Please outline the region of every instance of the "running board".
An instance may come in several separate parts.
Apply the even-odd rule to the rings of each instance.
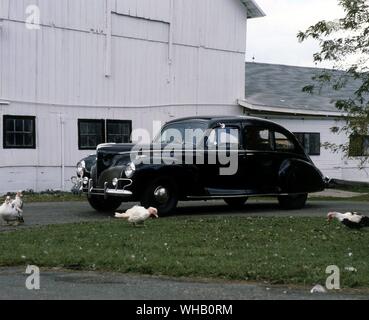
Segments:
[[[231,198],[242,198],[246,197],[250,198],[261,197],[272,197],[287,196],[296,195],[291,193],[286,194],[284,193],[282,194],[252,194],[254,195],[247,194],[238,195],[240,194],[231,195],[227,194],[228,195],[219,195],[199,196],[188,196],[187,199],[190,200],[213,200]],[[302,193],[300,193],[295,194],[298,195]]]

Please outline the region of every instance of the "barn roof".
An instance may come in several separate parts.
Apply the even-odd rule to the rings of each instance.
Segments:
[[[314,83],[312,77],[320,73],[323,69],[259,63],[246,63],[246,101],[240,101],[240,104],[247,108],[253,109],[257,111],[273,112],[294,114],[329,115],[336,116],[343,115],[335,108],[335,101],[349,98],[358,88],[360,84],[356,81],[350,81],[344,89],[338,91],[334,90],[328,86],[324,87],[319,93],[310,94],[302,91],[304,87]],[[338,76],[342,71],[336,71]]]
[[[246,6],[248,14],[248,18],[252,18],[263,17],[266,15],[264,12],[258,5],[254,0],[241,0],[242,3]]]

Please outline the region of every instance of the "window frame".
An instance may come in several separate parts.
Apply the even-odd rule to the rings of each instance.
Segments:
[[[132,143],[132,121],[130,120],[118,120],[106,119],[105,122],[105,131],[106,129],[105,137],[106,143],[110,143],[108,137],[109,137],[109,133],[108,126],[110,123],[115,124],[128,124],[129,126],[129,133],[130,131],[129,138],[129,142],[127,143]]]
[[[227,147],[232,145],[236,145],[239,150],[242,146],[242,132],[241,127],[239,124],[235,123],[226,123],[223,127],[219,125],[215,126],[214,128],[210,129],[208,136],[207,134],[207,139],[206,144],[209,149],[209,146],[219,148],[219,146],[226,146],[226,150],[228,148]],[[221,143],[219,142],[220,136],[221,131],[224,130],[228,130],[226,129],[237,130],[238,134],[238,138],[237,136],[238,142],[236,143]],[[214,144],[209,144],[210,135],[214,132],[215,132],[215,138],[216,140]],[[227,134],[229,134],[230,135],[231,134],[227,132]]]
[[[84,123],[98,123],[102,124],[101,134],[102,138],[102,142],[103,144],[106,139],[105,132],[105,120],[103,119],[78,119],[78,149],[81,150],[96,150],[96,148],[97,146],[93,148],[94,147],[82,147],[81,142],[81,124]]]
[[[369,155],[369,153],[366,155],[364,151],[364,144],[366,139],[369,140],[369,135],[351,135],[349,138],[349,157],[352,158],[361,158],[368,157]],[[360,139],[360,153],[359,155],[356,151],[358,150],[353,150],[352,143],[353,139]]]
[[[102,124],[102,129],[101,133],[102,137],[102,143],[111,143],[108,140],[109,133],[108,132],[108,124],[111,123],[128,124],[130,132],[129,143],[133,142],[132,141],[132,128],[133,130],[132,120],[128,120],[106,119],[78,119],[78,149],[82,151],[89,150],[96,150],[97,145],[95,148],[89,147],[82,147],[81,144],[81,123],[98,123]]]
[[[319,132],[293,132],[294,135],[296,139],[301,145],[304,151],[306,152],[305,142],[302,144],[298,138],[297,135],[303,135],[304,141],[305,141],[305,136],[307,135],[311,136],[312,135],[318,135],[319,137],[319,152],[317,153],[311,153],[311,148],[309,148],[309,150],[307,154],[310,156],[321,156],[321,133]],[[309,141],[310,143],[310,139],[309,137]]]
[[[3,149],[8,149],[6,150],[15,149],[19,150],[23,149],[28,150],[33,150],[37,149],[36,132],[36,116],[22,115],[3,115]],[[6,121],[10,119],[19,120],[31,120],[33,124],[33,129],[31,133],[33,141],[33,144],[30,146],[8,146],[7,143],[6,138],[7,134],[6,125]],[[15,133],[16,131],[12,132]]]

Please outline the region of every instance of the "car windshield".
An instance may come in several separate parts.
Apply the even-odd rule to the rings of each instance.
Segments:
[[[201,142],[208,128],[208,124],[206,122],[197,121],[193,122],[183,122],[173,123],[168,125],[163,128],[160,135],[158,135],[154,141],[154,143],[165,144],[176,144],[197,145]]]

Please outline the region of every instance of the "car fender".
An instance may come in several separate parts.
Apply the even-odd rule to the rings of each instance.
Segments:
[[[278,175],[279,185],[281,192],[286,193],[307,193],[316,192],[324,190],[324,180],[322,175],[320,171],[310,162],[299,159],[287,159],[281,164]]]
[[[170,165],[170,164],[165,165],[161,164],[146,165],[138,166],[135,174],[133,178],[135,186],[140,190],[147,186],[147,182],[159,177],[167,178],[171,179],[175,182],[178,187],[180,192],[185,191],[193,191],[198,185],[199,172],[198,168],[194,164],[193,166],[189,165],[175,164]]]

